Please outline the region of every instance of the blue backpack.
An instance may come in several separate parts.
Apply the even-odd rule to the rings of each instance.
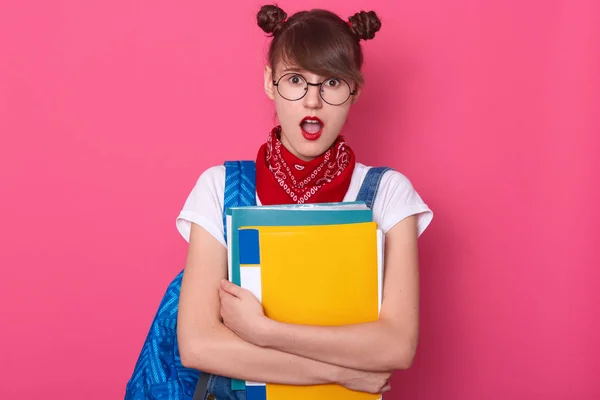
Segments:
[[[208,374],[197,370],[184,367],[181,362],[177,340],[177,320],[179,297],[183,272],[182,270],[169,285],[157,311],[131,376],[126,386],[125,400],[241,400],[246,400],[246,395],[243,382],[237,381],[232,382],[230,378]],[[225,161],[226,171],[223,212],[224,226],[226,231],[226,210],[231,207],[255,205],[255,182],[256,176],[255,163],[251,161]],[[371,208],[377,192],[382,174],[390,168],[381,167],[370,169],[360,189],[356,201],[363,201]],[[225,241],[227,235],[225,230]]]

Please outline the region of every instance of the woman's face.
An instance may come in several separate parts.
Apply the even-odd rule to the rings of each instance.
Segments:
[[[267,66],[265,70],[265,90],[268,96],[274,101],[278,118],[282,128],[281,137],[282,144],[297,157],[306,161],[316,158],[329,149],[340,133],[344,125],[351,106],[357,100],[358,92],[351,96],[340,105],[332,105],[325,102],[319,93],[319,86],[309,86],[305,96],[296,101],[291,101],[281,96],[273,81],[279,81],[282,76],[286,75],[279,84],[283,94],[285,89],[302,91],[304,84],[302,77],[309,83],[320,83],[327,79],[323,85],[324,89],[334,91],[339,83],[335,80],[330,80],[328,76],[322,76],[279,62],[273,71]],[[350,89],[354,90],[354,83],[349,82]]]

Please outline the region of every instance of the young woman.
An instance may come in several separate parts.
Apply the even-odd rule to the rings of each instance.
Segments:
[[[380,393],[390,389],[388,381],[392,370],[408,368],[411,364],[417,347],[419,302],[417,239],[432,219],[432,213],[405,176],[395,171],[389,171],[383,176],[373,208],[374,220],[386,234],[384,295],[379,320],[371,323],[334,327],[304,326],[279,323],[266,317],[257,299],[247,291],[227,281],[227,257],[222,216],[225,170],[224,166],[214,166],[202,173],[177,219],[177,227],[190,245],[181,289],[178,322],[178,342],[183,365],[215,375],[253,381],[301,385],[336,383],[357,391]],[[330,12],[322,10],[299,12],[288,19],[286,13],[276,6],[263,6],[257,16],[258,25],[273,37],[264,74],[264,88],[268,97],[273,100],[280,125],[272,129],[257,154],[257,204],[303,203],[353,201],[369,168],[357,162],[353,151],[340,134],[352,105],[358,100],[363,82],[361,40],[373,39],[381,24],[375,12],[361,12],[345,20]]]

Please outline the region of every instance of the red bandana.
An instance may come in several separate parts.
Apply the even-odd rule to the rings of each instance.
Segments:
[[[267,142],[260,148],[257,156],[256,167],[257,176],[256,181],[257,192],[262,205],[301,203],[341,202],[348,190],[355,165],[355,159],[353,151],[347,146],[343,137],[339,136],[330,148],[322,155],[308,162],[299,159],[283,146],[278,136],[281,129],[279,125],[270,132]]]

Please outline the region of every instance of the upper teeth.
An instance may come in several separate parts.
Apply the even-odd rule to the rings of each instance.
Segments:
[[[319,121],[315,120],[305,120],[305,122],[312,123],[319,123]]]

